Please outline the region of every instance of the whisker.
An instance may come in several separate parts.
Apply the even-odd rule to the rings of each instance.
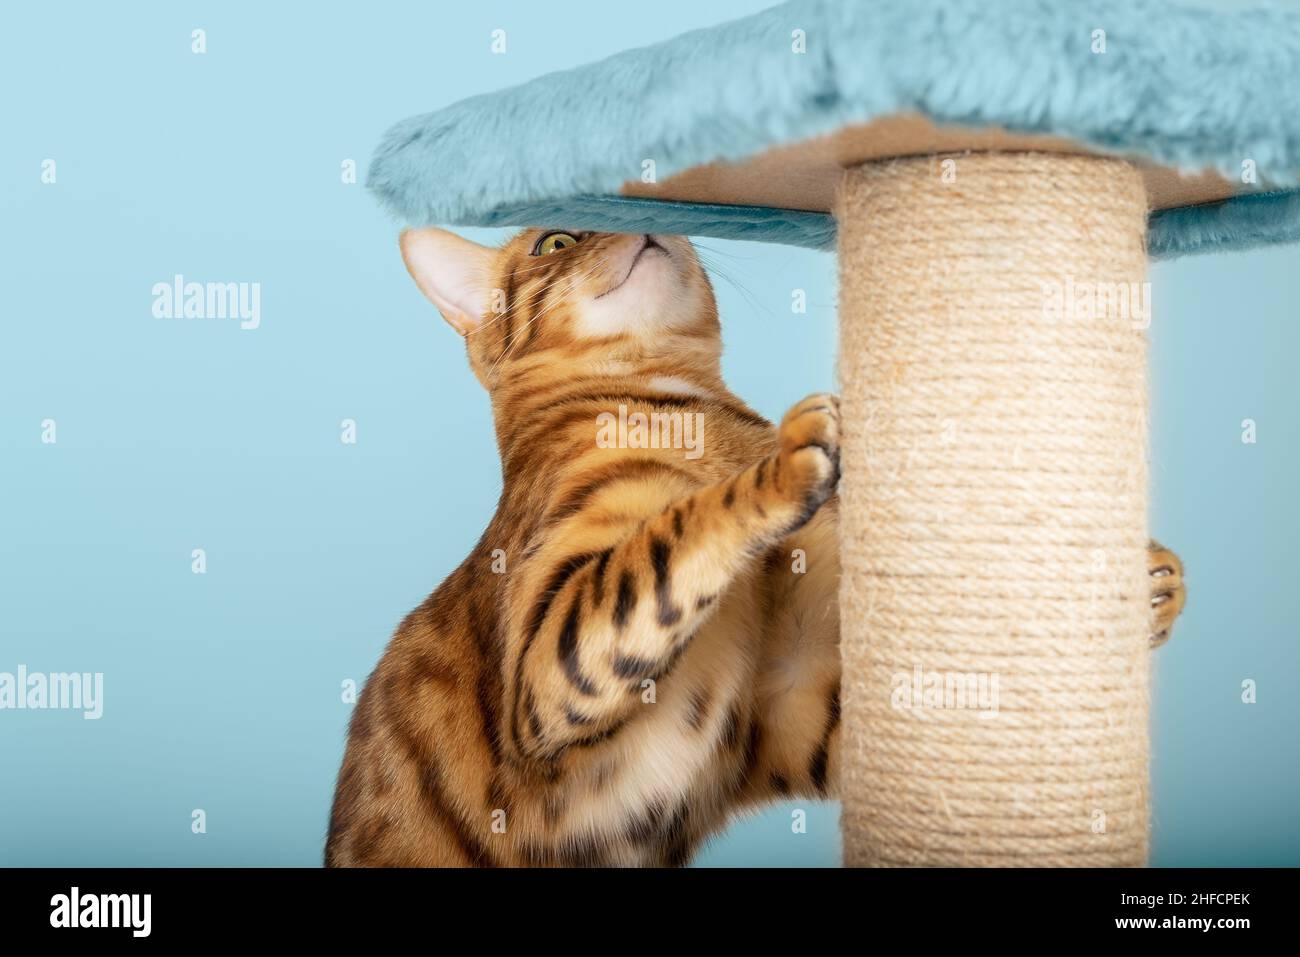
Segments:
[[[530,305],[544,298],[549,292],[552,287],[552,283],[543,283],[533,292],[524,296],[517,295],[509,306],[501,313],[481,326],[480,330],[489,328],[494,324],[506,318],[512,311],[515,306],[522,307]],[[516,278],[521,274],[541,267],[530,267],[522,269],[516,269],[513,274]],[[592,274],[589,270],[588,275]]]
[[[703,251],[714,256],[725,256],[731,259],[742,261],[752,261],[754,256],[744,256],[734,253],[729,253],[704,244],[697,240],[691,240],[691,243],[698,252]]]
[[[516,336],[543,317],[548,312],[563,304],[565,297],[582,283],[594,276],[598,269],[604,263],[598,263],[565,285],[551,305],[543,309],[526,322],[520,329],[516,330],[513,335]]]
[[[544,317],[549,312],[564,304],[564,297],[594,275],[605,263],[599,260],[584,272],[572,278],[558,290],[552,303],[535,314],[525,323],[511,332],[504,341],[502,351],[489,369],[489,375],[495,372],[498,367],[510,354],[522,333]],[[555,288],[551,285],[545,285],[529,302],[536,302],[546,295],[552,293]],[[516,307],[516,303],[509,303],[506,308],[513,311]]]
[[[751,307],[771,318],[775,318],[775,313],[768,305],[760,301],[749,287],[734,277],[728,270],[723,268],[706,255],[699,255],[699,259],[708,273],[713,274],[724,280],[736,289]]]

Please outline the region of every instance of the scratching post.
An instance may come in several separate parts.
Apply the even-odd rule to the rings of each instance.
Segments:
[[[1141,176],[1125,162],[1089,157],[1034,154],[978,154],[878,162],[845,173],[838,213],[844,441],[842,486],[843,820],[846,865],[1144,865],[1148,819],[1148,634],[1145,332],[1126,295],[1145,280],[1146,201]]]

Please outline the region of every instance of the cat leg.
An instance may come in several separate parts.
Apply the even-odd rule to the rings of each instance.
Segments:
[[[768,596],[762,656],[756,675],[753,718],[745,780],[738,798],[740,804],[758,804],[789,797],[833,797],[838,792],[841,664],[839,646],[840,617],[838,599],[840,572],[837,500],[831,499],[808,525],[772,549],[765,562],[763,583]]]
[[[507,738],[521,755],[551,759],[566,749],[605,741],[636,713],[644,680],[664,677],[714,608],[722,591],[774,544],[804,525],[833,492],[838,478],[839,438],[838,399],[826,395],[810,397],[791,409],[780,426],[778,451],[732,477],[684,495],[653,516],[624,528],[606,529],[604,547],[592,547],[592,529],[576,528],[548,550],[555,556],[536,572],[523,606],[530,610],[508,644]]]

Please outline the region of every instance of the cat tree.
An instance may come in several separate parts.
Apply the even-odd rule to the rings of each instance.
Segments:
[[[1147,325],[1150,321],[1147,258],[1300,240],[1300,10],[1274,2],[1228,10],[1180,0],[859,0],[806,0],[408,119],[389,131],[369,171],[377,198],[411,223],[685,233],[839,249],[842,412],[843,857],[848,865],[1142,865],[1148,840]]]

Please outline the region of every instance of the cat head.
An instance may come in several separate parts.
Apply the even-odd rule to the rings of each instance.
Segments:
[[[465,339],[473,372],[490,390],[510,375],[513,367],[545,353],[559,361],[580,364],[584,356],[617,355],[623,359],[670,354],[678,350],[720,352],[718,318],[711,286],[690,241],[680,236],[529,229],[513,237],[500,248],[485,247],[438,228],[406,230],[401,237],[401,251],[408,270],[423,293]]]

